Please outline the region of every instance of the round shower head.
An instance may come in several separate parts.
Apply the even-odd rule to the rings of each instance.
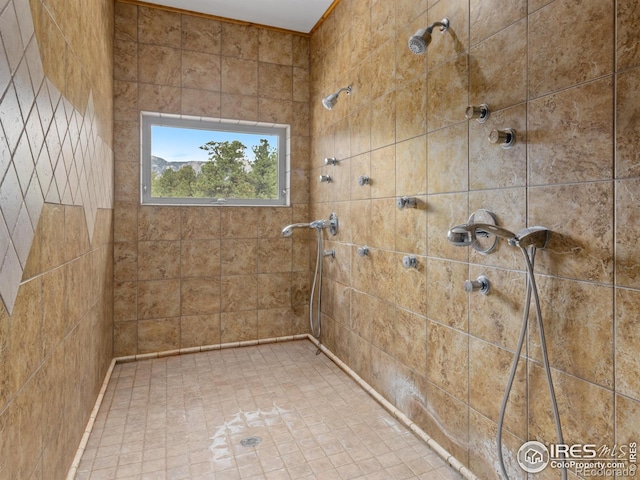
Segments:
[[[323,97],[322,103],[324,107],[328,110],[332,110],[333,107],[336,103],[338,98],[338,94],[331,94],[324,98]]]
[[[352,89],[351,85],[346,86],[348,87],[341,88],[336,92],[327,96],[327,97],[323,98],[322,103],[324,107],[328,110],[332,110],[337,102],[339,94],[343,91],[347,91],[347,95],[350,95]]]
[[[431,34],[427,29],[420,29],[409,39],[408,44],[409,49],[415,54],[418,55],[424,54],[426,50],[432,39]]]

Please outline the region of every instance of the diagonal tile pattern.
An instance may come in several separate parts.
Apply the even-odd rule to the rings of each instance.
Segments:
[[[1,10],[0,81],[0,234],[0,296],[8,312],[12,311],[43,204],[47,203],[84,206],[89,239],[93,236],[97,208],[111,208],[113,200],[113,151],[98,133],[93,96],[91,91],[84,111],[79,111],[45,75],[30,10],[18,2],[11,1]]]
[[[152,478],[181,479],[397,479],[460,479],[459,474],[450,469],[437,454],[405,428],[324,355],[315,355],[316,348],[306,340],[176,356],[116,365],[93,430],[76,475],[76,480]],[[254,438],[261,439],[256,446],[242,444]]]

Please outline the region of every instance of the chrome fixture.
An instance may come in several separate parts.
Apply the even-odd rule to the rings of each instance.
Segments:
[[[516,134],[514,130],[510,128],[508,128],[501,130],[494,130],[490,133],[489,138],[489,142],[495,144],[499,144],[503,149],[507,149],[512,147],[516,140]]]
[[[504,393],[499,415],[497,430],[497,448],[500,470],[504,479],[509,479],[504,462],[502,447],[502,436],[505,416],[509,398],[512,389],[525,340],[527,336],[531,298],[533,297],[536,313],[543,367],[544,367],[557,436],[557,444],[564,444],[561,422],[555,394],[548,356],[539,296],[534,275],[534,263],[537,248],[545,248],[548,242],[550,233],[545,227],[538,226],[526,228],[514,233],[496,225],[471,222],[453,227],[448,231],[447,238],[453,245],[460,246],[474,245],[478,235],[490,235],[506,239],[509,245],[519,247],[523,255],[527,273],[527,283],[525,297],[523,305],[523,315],[520,335],[511,366],[509,378]],[[477,283],[467,281],[472,291],[479,285],[482,290],[482,279],[478,277]],[[562,479],[567,480],[567,467],[562,467]],[[566,458],[565,454],[561,453],[561,459]]]
[[[404,197],[398,197],[397,200],[397,208],[403,210],[401,209],[410,208],[416,208],[417,206],[417,202],[416,198],[412,197],[408,197],[406,196]]]
[[[408,255],[403,257],[402,263],[405,268],[417,268],[417,265],[418,266],[416,257],[413,255]]]
[[[370,181],[370,180],[369,176],[365,175],[358,177],[358,184],[361,186],[369,185]]]
[[[352,90],[351,85],[347,85],[349,86],[340,89],[334,93],[327,96],[327,97],[323,98],[322,103],[324,107],[328,110],[332,110],[336,103],[339,95],[342,91],[346,91],[349,96]]]
[[[360,257],[368,256],[369,254],[369,247],[365,245],[364,246],[358,247],[357,252]]]
[[[330,158],[325,158],[324,161],[325,165],[337,166],[338,162],[337,158],[335,157],[328,157]]]
[[[325,249],[327,250],[323,250],[323,256],[326,257],[331,256],[329,257],[335,258],[335,249]]]
[[[436,22],[424,29],[419,29],[408,41],[408,47],[413,53],[419,55],[424,54],[432,39],[431,33],[435,27],[440,27],[439,29],[441,33],[445,33],[449,28],[450,23],[448,18],[444,17],[440,22]]]
[[[468,120],[475,119],[480,123],[485,123],[489,116],[490,112],[489,106],[486,104],[482,104],[478,106],[468,106],[465,112],[465,116]]]
[[[332,179],[330,175],[320,175],[319,178],[320,183],[331,183]]]
[[[490,283],[487,277],[481,274],[476,280],[466,280],[464,284],[465,291],[468,293],[478,290],[483,294],[486,295],[489,293],[490,287]]]
[[[323,250],[323,245],[322,230],[328,228],[330,233],[335,236],[337,234],[339,225],[338,218],[335,213],[331,213],[328,220],[317,220],[310,223],[298,223],[287,226],[283,228],[282,233],[284,237],[291,237],[295,228],[311,228],[316,230],[317,236],[317,247],[316,264],[312,288],[309,305],[309,319],[311,332],[315,338],[319,339],[321,334],[321,306],[322,284],[322,269],[323,265],[322,256],[330,256],[335,257],[335,250]],[[314,311],[313,304],[316,297],[316,315],[314,320]]]

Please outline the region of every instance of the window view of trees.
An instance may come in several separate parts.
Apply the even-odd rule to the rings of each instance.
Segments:
[[[252,146],[253,158],[247,158],[247,147],[238,140],[218,142],[211,141],[199,147],[208,153],[208,162],[169,162],[157,157],[152,157],[151,189],[153,197],[214,198],[265,199],[278,199],[277,182],[278,155],[275,147],[270,146],[269,140],[262,138],[259,145]]]

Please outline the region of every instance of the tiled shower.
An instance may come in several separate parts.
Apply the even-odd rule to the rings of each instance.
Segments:
[[[513,230],[542,224],[554,232],[549,247],[536,256],[536,269],[554,381],[567,443],[624,444],[640,439],[640,255],[637,244],[640,221],[640,99],[640,8],[635,0],[342,0],[311,36],[275,31],[126,2],[65,0],[0,0],[0,296],[0,478],[64,478],[69,467],[112,357],[307,333],[314,239],[296,232],[291,239],[279,235],[283,225],[339,214],[340,232],[324,239],[336,258],[324,258],[323,343],[354,371],[480,478],[496,478],[495,436],[499,405],[518,335],[526,278],[519,252],[503,243],[489,256],[448,244],[445,232],[482,207],[496,213],[499,224]],[[140,110],[291,124],[291,207],[284,208],[139,206],[139,114]],[[513,454],[527,438],[553,443],[555,436],[534,319],[507,412],[505,445]],[[436,31],[425,56],[411,54],[406,41],[415,31],[446,16],[452,23],[445,35]],[[486,141],[491,129],[513,128],[518,134],[515,147],[505,150]],[[483,274],[492,280],[491,295],[466,294],[463,282]],[[486,102],[492,109],[487,123],[465,120],[465,108]],[[327,112],[321,98],[350,83],[354,89]],[[397,209],[396,198],[416,197],[417,208]],[[418,268],[404,269],[402,257],[414,254]],[[337,157],[338,166],[324,166],[325,157]],[[333,176],[330,185],[316,181],[325,173]],[[366,245],[370,255],[359,257],[356,249]],[[363,174],[370,177],[369,185],[357,184]],[[548,469],[539,478],[557,478]]]

